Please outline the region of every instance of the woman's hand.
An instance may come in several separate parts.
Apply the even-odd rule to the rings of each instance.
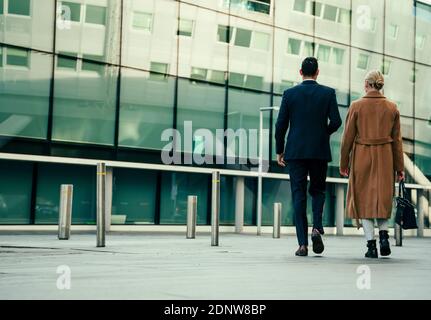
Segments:
[[[349,169],[347,168],[341,168],[340,166],[340,175],[344,177],[348,177],[349,175]]]
[[[282,167],[286,167],[286,164],[284,160],[284,153],[282,154],[277,154],[277,161],[278,165]]]
[[[396,172],[397,176],[397,182],[400,182],[405,180],[405,175],[404,171],[398,171]]]

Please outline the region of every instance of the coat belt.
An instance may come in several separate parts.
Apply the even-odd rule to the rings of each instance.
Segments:
[[[355,144],[365,145],[380,145],[387,144],[393,142],[393,139],[390,137],[385,137],[383,138],[370,139],[360,138],[356,138]]]

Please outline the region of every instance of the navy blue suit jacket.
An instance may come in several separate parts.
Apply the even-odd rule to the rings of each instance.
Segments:
[[[319,84],[315,81],[307,80],[300,84],[285,91],[283,97],[276,125],[275,135],[276,143],[276,150],[277,154],[285,153],[284,157],[285,161],[299,159],[316,159],[332,161],[330,146],[330,135],[338,130],[342,123],[338,108],[335,90]],[[285,144],[285,137],[288,129],[289,129],[286,145]]]

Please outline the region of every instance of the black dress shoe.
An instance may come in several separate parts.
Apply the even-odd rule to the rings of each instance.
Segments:
[[[378,254],[376,246],[376,240],[369,240],[367,243],[368,250],[365,255],[366,258],[378,258]]]
[[[311,238],[313,245],[313,252],[317,254],[321,254],[324,250],[324,246],[320,232],[316,229],[313,229],[312,236],[311,234]]]
[[[306,246],[300,246],[298,250],[296,251],[295,255],[298,256],[308,256],[308,250]]]
[[[379,232],[380,252],[381,256],[389,256],[391,253],[388,231],[379,231]]]

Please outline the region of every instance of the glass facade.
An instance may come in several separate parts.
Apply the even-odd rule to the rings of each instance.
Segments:
[[[402,117],[402,128],[406,154],[427,177],[431,177],[431,95],[429,88],[431,78],[431,1],[426,0],[165,0],[0,0],[0,152],[6,152],[160,163],[160,152],[166,144],[161,138],[164,129],[176,128],[182,136],[186,135],[185,122],[192,121],[194,131],[203,127],[215,135],[217,129],[259,129],[259,107],[279,105],[284,90],[300,82],[299,67],[304,56],[318,57],[321,71],[318,81],[336,89],[341,116],[345,118],[350,103],[363,95],[364,75],[371,69],[380,69],[386,76],[385,95],[398,104]],[[59,182],[71,181],[80,187],[74,207],[74,223],[94,223],[94,181],[86,176],[91,170],[84,167],[2,161],[0,168],[0,224],[57,223]],[[184,224],[186,194],[200,195],[198,223],[208,223],[208,197],[210,185],[207,176],[115,169],[114,173],[113,220],[132,224]],[[252,160],[258,155],[236,143],[218,140],[213,143],[224,147],[220,149],[201,148],[204,134],[197,130],[192,137],[192,143],[178,145],[177,150],[186,153],[202,153],[223,158],[228,154]],[[286,181],[269,181],[264,182],[264,224],[271,224],[271,206],[274,201],[283,202],[286,213],[282,223],[289,225],[293,223],[290,205],[290,189]],[[236,178],[223,178],[222,207],[222,223],[232,224],[234,220]],[[245,224],[255,224],[256,179],[247,178],[245,185]],[[270,136],[264,144],[264,158],[275,162],[273,134],[276,112],[265,114],[264,127],[270,129]],[[332,137],[333,161],[330,165],[330,175],[338,178],[339,151],[342,129]],[[325,224],[333,225],[333,189],[328,184],[328,198],[325,214]],[[249,171],[252,164],[234,167]],[[275,164],[270,170],[280,172]]]

